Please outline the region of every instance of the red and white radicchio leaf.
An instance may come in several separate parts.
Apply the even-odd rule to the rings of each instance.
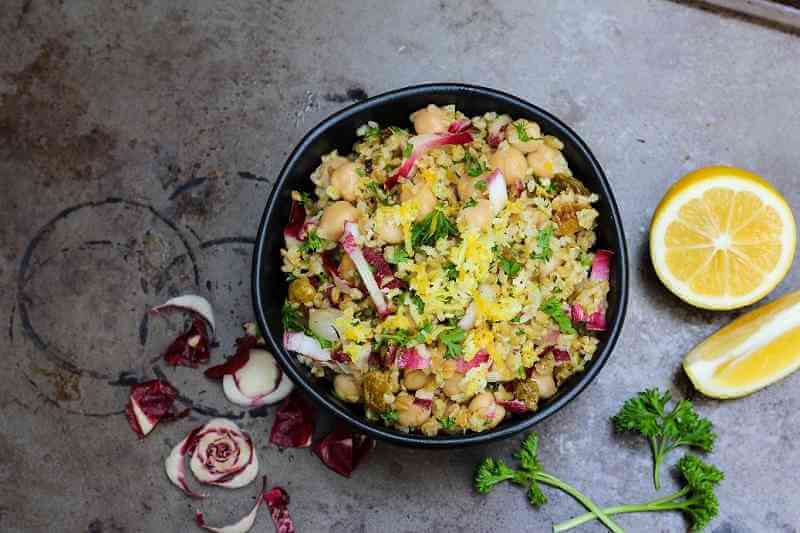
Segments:
[[[200,483],[230,488],[237,488],[245,486],[253,481],[258,473],[258,459],[250,436],[242,432],[234,422],[225,419],[217,418],[194,430],[173,449],[165,461],[165,467],[169,479],[191,497],[203,497],[190,489],[186,481],[184,455],[190,454],[189,464],[191,472]]]
[[[247,363],[233,373],[223,376],[223,392],[230,401],[238,405],[249,407],[255,407],[267,404],[270,396],[276,391],[284,377],[280,367],[272,354],[262,349],[252,349]]]
[[[215,533],[246,533],[252,529],[256,519],[258,510],[263,500],[266,489],[266,475],[263,479],[263,486],[257,497],[254,505],[249,513],[233,524],[217,527],[208,526],[205,521],[204,514],[200,511],[196,511],[195,520],[198,526],[208,531]]]
[[[498,401],[497,403],[502,406],[511,413],[520,414],[527,412],[528,410],[524,402],[520,400],[507,400],[503,401]]]
[[[236,352],[222,364],[211,367],[205,370],[204,375],[211,379],[221,379],[226,375],[233,374],[247,364],[250,358],[250,353],[252,349],[259,345],[259,340],[255,335],[247,335],[236,339]]]
[[[557,364],[561,364],[566,363],[571,361],[571,357],[568,351],[557,348],[552,348],[551,351],[553,355],[554,359]]]
[[[473,137],[469,132],[464,131],[456,133],[437,133],[423,134],[412,137],[409,142],[413,148],[411,154],[402,163],[400,167],[385,181],[384,186],[387,190],[393,188],[401,178],[406,178],[411,174],[416,160],[428,151],[441,146],[456,144],[467,144],[473,141]]]
[[[350,284],[340,275],[339,268],[334,258],[333,250],[329,250],[322,253],[322,261],[323,267],[327,274],[333,279],[334,283],[341,291],[346,292],[350,288]]]
[[[162,419],[173,419],[178,416],[173,410],[173,404],[177,396],[176,390],[166,382],[156,379],[132,386],[125,412],[126,417],[131,427],[141,439],[149,434]]]
[[[351,258],[379,314],[383,315],[388,312],[388,307],[384,295],[379,286],[358,242],[360,237],[357,224],[350,222],[344,223],[344,232],[340,241],[345,251]]]
[[[504,176],[500,170],[496,169],[488,175],[486,179],[489,198],[493,215],[497,215],[504,208],[508,201],[508,194],[506,181]]]
[[[467,362],[463,357],[456,359],[456,371],[460,373],[465,373],[471,369],[489,361],[490,360],[490,356],[488,352],[482,350],[478,352]]]
[[[586,321],[587,317],[585,312],[580,304],[572,304],[570,307],[570,318],[573,323],[582,323]]]
[[[276,533],[295,533],[296,530],[288,510],[289,500],[288,493],[282,488],[277,486],[264,493],[263,499],[269,510],[275,527]]]
[[[411,370],[428,368],[430,365],[431,358],[424,345],[418,345],[414,347],[399,349],[395,360],[395,365],[397,368]]]
[[[293,351],[321,362],[328,361],[331,359],[331,355],[330,350],[322,348],[318,340],[302,332],[290,332],[284,332],[283,339],[284,348],[288,351]]]
[[[279,407],[276,413],[270,435],[270,442],[282,448],[310,447],[315,421],[315,410],[300,393],[296,392],[287,398]]]
[[[461,118],[463,119],[453,121],[448,128],[448,133],[460,133],[466,131],[470,128],[471,124],[471,120],[467,118]]]
[[[288,248],[292,248],[298,245],[305,237],[304,225],[306,218],[306,213],[305,209],[301,203],[293,199],[290,212],[289,221],[283,232],[284,237]]]
[[[495,148],[505,139],[505,132],[507,125],[511,122],[511,118],[507,115],[500,115],[489,127],[487,133],[487,142],[491,147]]]
[[[200,364],[205,363],[209,360],[210,356],[209,345],[209,340],[204,321],[194,317],[191,325],[187,331],[180,335],[168,346],[163,355],[167,364],[174,366],[184,366],[195,368]]]
[[[391,267],[384,257],[383,253],[378,248],[363,247],[362,252],[366,261],[371,267],[375,279],[379,287],[384,289],[403,288],[403,283],[400,279],[396,278]]]
[[[164,311],[175,310],[180,310],[190,312],[196,317],[202,318],[210,327],[213,335],[215,328],[215,321],[212,308],[208,300],[201,296],[191,294],[187,294],[170,299],[165,303],[151,309],[151,313],[158,314]]]
[[[374,441],[365,435],[343,427],[339,427],[314,444],[312,450],[328,468],[345,477],[349,477],[366,455],[375,445]]]
[[[596,250],[591,269],[590,279],[595,280],[609,280],[611,257],[615,254],[609,250]]]

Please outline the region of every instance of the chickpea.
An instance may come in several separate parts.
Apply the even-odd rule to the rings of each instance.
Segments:
[[[491,223],[492,217],[492,213],[491,204],[488,199],[480,199],[475,206],[464,209],[461,213],[461,216],[471,228],[480,230],[486,227]]]
[[[302,277],[296,279],[290,283],[288,290],[288,296],[290,301],[299,303],[308,304],[312,303],[316,292],[313,286],[307,278]]]
[[[375,232],[379,239],[391,244],[403,243],[404,237],[402,229],[397,219],[388,217],[383,217],[379,222],[375,224]]]
[[[398,420],[397,424],[402,427],[417,427],[423,424],[430,418],[431,414],[430,408],[424,407],[417,403],[412,403],[407,409],[398,411]]]
[[[345,223],[355,221],[358,216],[358,211],[353,205],[345,201],[338,201],[331,204],[324,210],[317,229],[317,234],[324,239],[333,240],[338,240],[343,234]]]
[[[337,374],[334,379],[333,383],[334,387],[334,391],[337,397],[346,402],[353,403],[357,403],[361,397],[359,385],[353,377],[345,374]]]
[[[424,387],[428,380],[428,377],[423,370],[413,370],[405,372],[404,380],[403,382],[407,390],[414,391],[423,387]]]
[[[536,122],[532,122],[525,120],[517,120],[508,126],[506,130],[506,137],[508,141],[513,147],[526,154],[536,151],[543,145],[543,141],[541,131],[539,126]],[[527,137],[528,141],[522,141],[519,134],[521,129],[524,131]]]
[[[443,391],[448,397],[452,397],[460,393],[461,393],[460,382],[463,378],[463,375],[457,373],[445,381],[443,385]]]
[[[436,205],[436,198],[432,190],[426,182],[417,182],[412,185],[404,184],[401,190],[401,202],[405,202],[413,199],[417,201],[418,205],[418,211],[415,219],[419,221],[432,212]]]
[[[490,159],[489,163],[492,168],[500,169],[509,185],[515,184],[524,178],[527,167],[527,163],[522,152],[510,145],[504,145],[494,153]]]
[[[538,395],[540,399],[548,399],[555,395],[556,391],[556,385],[551,372],[545,374],[541,374],[535,371],[530,378],[537,383],[538,389]]]
[[[551,178],[557,174],[568,174],[569,172],[566,160],[560,151],[548,145],[542,145],[534,152],[527,155],[527,163],[532,169],[535,176]]]
[[[339,193],[344,200],[351,201],[355,200],[358,192],[358,183],[359,177],[356,171],[357,167],[356,163],[350,161],[338,167],[333,173],[331,177],[331,184]]]
[[[492,419],[487,417],[487,428],[491,429],[495,427],[501,423],[505,417],[506,413],[505,408],[501,405],[496,405],[494,409],[493,415]]]
[[[417,134],[434,133],[442,133],[446,132],[451,121],[446,112],[441,108],[433,104],[429,104],[428,106],[415,112],[410,115],[410,119],[413,124]]]
[[[495,402],[493,394],[489,392],[481,392],[472,399],[469,404],[469,410],[477,412],[488,409],[495,404]]]
[[[357,280],[357,271],[354,263],[348,254],[343,254],[341,257],[338,271],[340,276],[347,281],[353,283]]]

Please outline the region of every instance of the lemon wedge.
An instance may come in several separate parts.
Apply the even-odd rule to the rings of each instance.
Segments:
[[[728,398],[744,396],[775,382],[800,368],[800,291],[795,291],[740,317],[704,341],[687,354],[682,365],[696,388],[705,395],[716,398]]]
[[[686,175],[671,187],[656,209],[650,229],[650,253],[657,275],[669,290],[688,303],[701,308],[717,310],[735,309],[757,302],[778,285],[790,268],[796,248],[796,226],[792,211],[780,193],[762,178],[746,171],[731,167],[716,166],[703,168]]]

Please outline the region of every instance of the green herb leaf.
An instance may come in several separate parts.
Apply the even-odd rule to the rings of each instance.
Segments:
[[[458,235],[458,231],[455,225],[450,221],[439,208],[435,209],[421,221],[412,223],[411,234],[412,247],[415,249],[420,246],[425,245],[433,246],[440,238],[454,237]]]
[[[438,419],[439,424],[442,429],[447,430],[453,429],[456,425],[456,421],[454,417],[446,417],[444,418]]]
[[[306,207],[310,206],[313,202],[313,201],[309,193],[301,191],[300,193],[299,191],[300,198],[299,203],[304,206]]]
[[[486,172],[486,166],[478,159],[474,157],[467,150],[464,159],[468,175],[472,177],[477,177],[481,175]]]
[[[554,227],[550,225],[538,231],[537,238],[537,249],[531,256],[531,258],[545,262],[551,261],[552,255],[552,251],[550,247],[550,241],[554,235]]]
[[[560,300],[554,297],[548,299],[541,305],[540,310],[549,316],[558,326],[562,333],[571,335],[576,333],[576,331],[563,309]]]
[[[312,253],[317,252],[327,245],[328,241],[322,238],[317,235],[316,231],[311,231],[298,249],[304,253]]]
[[[463,343],[466,337],[465,331],[459,327],[457,326],[445,330],[439,334],[438,339],[445,347],[446,351],[444,355],[446,359],[454,359],[460,357],[463,353]]]
[[[285,331],[296,331],[305,332],[306,328],[305,319],[299,309],[293,306],[288,301],[284,303],[281,312],[281,319],[283,327]]]
[[[397,246],[387,260],[391,264],[397,265],[405,261],[410,259],[410,258],[404,247]]]
[[[531,139],[527,133],[524,122],[516,122],[513,124],[517,134],[519,140],[523,142],[527,142]]]
[[[362,177],[366,176],[366,174],[363,168],[359,167],[356,167],[356,172],[358,176]]]
[[[503,271],[507,276],[512,277],[516,276],[520,271],[523,265],[513,259],[509,259],[503,256],[499,256],[499,262],[500,266]]]
[[[403,153],[403,157],[406,158],[410,157],[413,151],[413,145],[409,142],[404,146]]]
[[[464,203],[463,207],[464,209],[473,207],[477,205],[477,201],[473,198],[470,198]]]
[[[458,272],[457,268],[455,264],[451,262],[446,262],[444,267],[448,281],[454,281],[458,279]]]
[[[420,314],[424,312],[425,305],[422,299],[419,295],[415,293],[411,297],[411,299]]]
[[[487,184],[486,180],[480,179],[482,180],[476,180],[475,185],[474,183],[475,188],[479,191],[485,191],[488,185]]]
[[[399,421],[399,416],[396,410],[393,409],[388,411],[384,412],[379,415],[386,425],[393,425]]]
[[[380,136],[380,127],[377,126],[373,127],[372,126],[368,126],[366,130],[364,135],[365,139],[369,139]]]

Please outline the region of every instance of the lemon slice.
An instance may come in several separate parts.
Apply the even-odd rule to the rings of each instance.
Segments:
[[[684,369],[696,388],[706,395],[716,398],[727,398],[744,396],[775,382],[800,368],[800,291],[796,291],[742,316],[707,339],[688,353],[683,362]]]
[[[791,210],[782,196],[765,180],[749,172],[731,167],[714,166],[700,169],[685,176],[672,186],[656,209],[650,231],[650,253],[657,275],[669,290],[688,303],[701,308],[719,310],[738,308],[758,301],[778,285],[790,268],[796,248],[796,225]]]

